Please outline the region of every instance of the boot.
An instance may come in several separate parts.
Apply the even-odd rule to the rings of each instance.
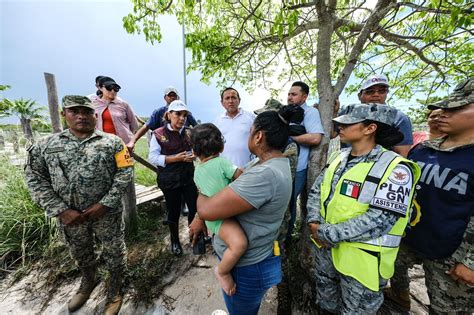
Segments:
[[[114,315],[118,314],[122,305],[123,295],[122,289],[123,281],[123,274],[121,270],[119,271],[114,271],[110,273],[110,277],[108,281],[107,289],[107,293],[106,304],[104,308],[104,315]]]
[[[85,268],[81,270],[82,274],[82,277],[79,289],[78,290],[68,303],[68,308],[69,312],[75,312],[85,304],[93,290],[98,283],[99,282],[96,276],[96,268],[94,265],[93,267]]]
[[[178,223],[173,222],[169,222],[168,227],[169,225],[170,230],[171,248],[171,252],[176,256],[181,256],[183,252],[179,239],[178,224]]]
[[[189,212],[189,210],[185,202],[183,201],[181,205],[181,214],[184,216],[188,216]]]
[[[383,292],[385,298],[390,300],[404,311],[408,312],[409,311],[410,311],[411,304],[410,299],[410,293],[409,289],[396,289],[392,287],[388,287],[390,288],[385,288]]]
[[[291,307],[291,298],[289,290],[288,285],[289,284],[284,281],[277,285],[277,298],[278,304],[277,311],[277,315],[290,315],[292,314]]]

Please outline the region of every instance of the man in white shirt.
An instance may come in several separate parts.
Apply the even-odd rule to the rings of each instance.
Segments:
[[[240,95],[236,89],[229,87],[222,91],[221,96],[221,103],[226,111],[220,116],[215,119],[213,123],[217,126],[223,135],[225,140],[224,150],[222,155],[233,162],[237,167],[242,167],[251,160],[251,154],[248,148],[248,139],[253,122],[256,116],[252,113],[239,108],[240,102]]]

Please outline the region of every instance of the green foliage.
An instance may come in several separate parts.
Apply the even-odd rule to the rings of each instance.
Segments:
[[[135,182],[142,185],[147,186],[152,186],[156,185],[156,177],[157,177],[156,173],[147,168],[140,163],[136,162],[134,167],[135,171]],[[135,153],[142,157],[146,159],[148,158],[148,146],[146,137],[142,137],[136,144],[135,149],[134,148]]]
[[[6,98],[0,101],[0,118],[5,117],[16,116],[21,119],[41,120],[44,119],[43,111],[45,110],[45,107],[39,107],[35,100],[27,99],[10,100]]]
[[[355,63],[355,77],[361,81],[371,73],[385,72],[391,81],[395,98],[409,99],[418,92],[437,91],[448,88],[450,84],[474,72],[472,27],[474,13],[471,0],[459,0],[452,2],[435,0],[395,1],[388,1],[377,10],[356,0],[337,1],[335,7],[330,7],[332,1],[232,1],[216,0],[200,1],[132,0],[134,11],[124,18],[124,28],[131,33],[144,33],[147,40],[153,43],[161,41],[161,32],[157,22],[161,14],[174,14],[180,23],[186,25],[186,46],[192,53],[192,59],[187,71],[200,70],[204,82],[217,77],[222,85],[238,82],[250,87],[257,83],[271,89],[276,78],[281,82],[298,79],[306,80],[313,88],[317,88],[317,81],[323,79],[315,75],[320,67],[325,67],[322,60],[328,61],[330,81],[334,83],[349,77],[352,73],[351,63]],[[377,14],[381,15],[381,21],[370,27],[370,35],[363,43],[361,50],[355,49],[356,43],[370,19]],[[320,28],[332,22],[331,42],[329,47],[319,44]],[[346,91],[354,92],[357,88],[353,86]]]
[[[8,85],[0,85],[0,91],[3,91],[8,89],[12,87]]]
[[[44,211],[37,206],[31,199],[24,179],[22,170],[20,168],[10,165],[8,158],[0,156],[0,252],[0,262],[2,266],[2,270],[8,270],[20,262],[22,266],[26,266],[33,260],[42,255],[43,252],[56,237],[55,221],[48,219],[45,215]]]

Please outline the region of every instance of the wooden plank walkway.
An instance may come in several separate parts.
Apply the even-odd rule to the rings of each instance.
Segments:
[[[153,200],[158,199],[158,201],[164,199],[164,196],[162,191],[156,186],[145,186],[137,184],[135,184],[136,196],[136,203],[137,205]]]

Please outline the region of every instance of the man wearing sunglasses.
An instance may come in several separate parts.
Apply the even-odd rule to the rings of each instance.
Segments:
[[[381,104],[385,105],[389,90],[389,84],[386,76],[382,74],[377,74],[368,78],[362,85],[357,96],[362,104],[373,103]],[[413,131],[411,122],[407,115],[397,109],[397,115],[392,127],[396,127],[403,134],[404,138],[401,142],[395,145],[392,150],[406,158],[413,143]],[[343,107],[337,116],[346,114],[346,107]]]

